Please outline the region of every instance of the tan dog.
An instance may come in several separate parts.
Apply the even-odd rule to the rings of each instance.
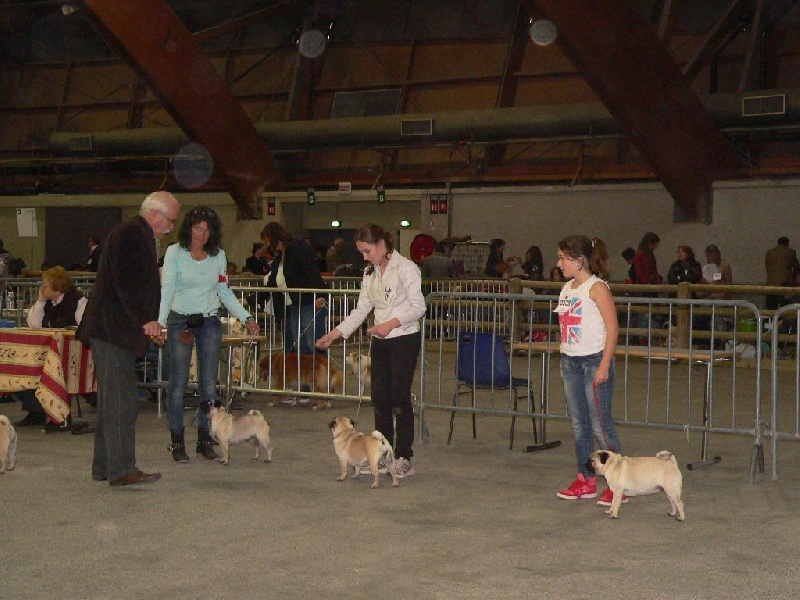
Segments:
[[[261,448],[266,452],[265,462],[271,462],[272,456],[272,447],[269,432],[269,425],[259,410],[252,410],[247,414],[237,418],[226,412],[224,408],[220,402],[216,402],[209,410],[210,426],[210,434],[219,444],[222,455],[220,463],[227,466],[229,460],[229,446],[248,441],[254,446],[253,460],[258,460]]]
[[[341,473],[336,481],[344,481],[347,474],[347,465],[354,466],[354,480],[359,478],[361,466],[367,462],[373,477],[373,481],[369,488],[377,488],[379,484],[378,463],[382,458],[387,465],[393,481],[392,485],[396,487],[399,483],[394,465],[394,454],[391,445],[379,431],[375,430],[369,435],[356,431],[352,420],[347,417],[341,416],[335,418],[328,424],[332,431],[334,447],[341,466]]]
[[[284,360],[284,353],[277,352],[262,358],[259,362],[259,379],[271,381],[272,387],[276,389],[304,391],[317,391],[335,393],[342,388],[342,372],[331,363],[330,376],[330,389],[328,386],[329,382],[328,361],[323,355],[299,355],[295,353],[287,353]],[[332,401],[319,398],[316,402],[315,408],[320,410],[332,407]],[[299,361],[299,384],[298,381],[298,359]]]
[[[362,391],[371,385],[371,358],[367,355],[360,355],[356,352],[352,352],[347,355],[346,362],[351,369],[351,371],[359,376],[359,391]]]
[[[596,473],[604,476],[613,494],[612,504],[606,512],[611,518],[617,518],[623,495],[634,496],[651,494],[663,490],[669,499],[672,510],[668,515],[677,516],[678,521],[685,521],[684,506],[681,499],[682,489],[682,475],[673,454],[667,451],[661,451],[654,457],[629,457],[605,450],[598,450],[591,454],[589,460]]]
[[[17,438],[15,430],[9,419],[4,415],[0,415],[0,474],[4,474],[6,470],[10,471],[14,470],[16,463],[16,452]]]

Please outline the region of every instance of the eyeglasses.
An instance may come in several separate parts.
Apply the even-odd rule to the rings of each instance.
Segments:
[[[176,224],[176,219],[173,219],[167,216],[167,215],[164,211],[157,209],[156,212],[157,212],[163,216],[171,225],[173,228]]]

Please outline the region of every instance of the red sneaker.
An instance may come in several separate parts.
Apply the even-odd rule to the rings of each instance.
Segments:
[[[606,488],[601,494],[600,498],[596,501],[598,505],[607,506],[611,506],[613,498],[613,493],[610,488]],[[620,504],[625,504],[629,502],[629,497],[624,495],[623,496]]]
[[[596,485],[596,478],[593,477],[586,479],[583,474],[579,473],[575,481],[566,489],[557,492],[557,496],[563,499],[572,500],[584,498],[593,498],[597,496]]]

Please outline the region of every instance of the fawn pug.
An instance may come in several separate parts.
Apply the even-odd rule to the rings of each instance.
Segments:
[[[209,408],[210,426],[210,435],[218,441],[222,455],[220,463],[227,466],[229,460],[229,446],[248,441],[253,445],[254,451],[253,460],[258,460],[261,448],[266,454],[265,462],[271,462],[272,456],[272,446],[267,422],[259,410],[252,410],[247,414],[237,418],[226,412],[221,402],[217,401]]]
[[[16,453],[17,437],[15,429],[6,415],[0,415],[0,474],[4,474],[6,470],[11,471],[15,468],[16,462]]]
[[[347,355],[346,362],[351,369],[353,373],[358,375],[360,390],[365,389],[371,385],[371,358],[367,355],[360,355],[356,352],[352,352]]]
[[[341,465],[341,473],[337,480],[342,482],[346,478],[348,464],[354,468],[353,479],[359,479],[361,466],[367,462],[374,479],[369,488],[377,488],[379,484],[378,462],[383,459],[388,468],[392,478],[394,487],[399,485],[394,464],[394,453],[391,445],[379,431],[375,430],[370,434],[366,434],[356,431],[353,421],[347,417],[341,416],[335,418],[328,424],[332,431],[335,451]]]
[[[684,506],[681,499],[682,489],[682,475],[673,454],[667,451],[658,452],[655,457],[629,457],[605,450],[597,450],[590,455],[589,462],[596,473],[604,476],[613,494],[612,504],[606,512],[611,518],[617,518],[623,495],[634,496],[651,494],[663,490],[668,497],[671,507],[670,516],[677,516],[678,521],[685,521]]]
[[[259,379],[271,381],[271,387],[284,390],[309,391],[316,391],[334,393],[342,389],[342,372],[331,362],[329,373],[328,359],[320,355],[300,355],[296,353],[286,353],[276,352],[259,359]],[[315,408],[319,410],[332,407],[332,401],[319,398],[316,402]]]

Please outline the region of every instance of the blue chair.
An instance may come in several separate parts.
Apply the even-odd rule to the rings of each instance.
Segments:
[[[460,331],[458,335],[456,363],[456,389],[454,393],[453,406],[458,406],[460,396],[467,393],[472,394],[472,405],[474,409],[477,390],[511,390],[513,395],[513,410],[517,412],[520,389],[525,390],[532,406],[535,406],[534,392],[527,378],[512,377],[509,360],[502,337],[490,332],[482,332]],[[509,450],[513,449],[516,414],[511,420]],[[447,443],[450,444],[453,432],[456,411],[451,411],[450,428]],[[476,423],[476,413],[472,412],[473,439],[477,438]],[[538,446],[538,434],[534,417],[532,418],[534,442]]]

